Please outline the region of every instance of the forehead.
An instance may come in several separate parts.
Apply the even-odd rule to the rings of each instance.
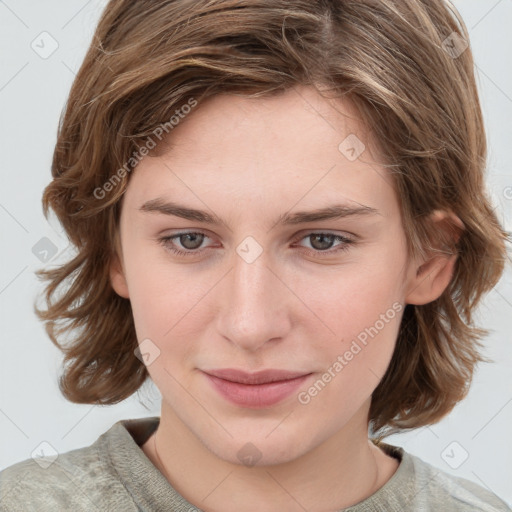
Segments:
[[[234,94],[222,94],[208,98],[188,114],[181,115],[177,125],[167,136],[163,146],[165,154],[165,148],[173,147],[178,149],[190,142],[196,141],[238,145],[242,144],[245,152],[249,155],[259,150],[266,143],[265,150],[276,149],[270,153],[275,157],[296,141],[306,140],[322,145],[338,141],[343,135],[354,134],[364,143],[368,151],[375,152],[375,144],[363,124],[356,106],[348,99],[322,97],[313,87],[297,86],[275,95],[252,98]],[[308,147],[294,147],[295,151],[304,153]],[[269,148],[269,136],[273,143]]]
[[[234,95],[220,95],[207,99],[181,118],[152,156],[145,157],[135,170],[126,193],[141,202],[166,193],[174,198],[186,196],[198,206],[198,197],[218,197],[221,202],[237,200],[239,206],[252,204],[256,201],[291,208],[300,201],[300,207],[317,206],[318,200],[363,203],[381,209],[385,202],[393,201],[395,192],[391,178],[377,158],[373,143],[359,118],[356,107],[346,99],[325,99],[313,88],[299,87],[271,97],[250,98]]]

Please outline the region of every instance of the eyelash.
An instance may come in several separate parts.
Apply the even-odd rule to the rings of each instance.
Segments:
[[[294,241],[294,243],[314,235],[326,235],[335,239],[332,241],[338,241],[343,242],[337,249],[324,251],[312,249],[304,248],[309,255],[320,256],[324,255],[331,256],[348,250],[350,245],[354,245],[356,243],[353,239],[343,236],[331,233],[321,232],[310,232]],[[171,245],[173,240],[184,235],[202,235],[209,238],[205,233],[194,231],[187,231],[164,237],[157,239],[163,245],[165,249],[178,256],[196,256],[202,253],[205,249],[184,251],[176,248]]]

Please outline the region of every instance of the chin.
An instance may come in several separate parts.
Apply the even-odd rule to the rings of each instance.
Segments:
[[[296,440],[286,431],[274,432],[267,437],[267,431],[264,432],[260,431],[253,435],[249,432],[245,435],[232,437],[234,438],[225,439],[225,442],[219,442],[219,437],[210,441],[202,439],[202,442],[214,455],[223,460],[230,463],[242,466],[251,467],[269,466],[288,463],[302,456],[308,449],[304,439]]]

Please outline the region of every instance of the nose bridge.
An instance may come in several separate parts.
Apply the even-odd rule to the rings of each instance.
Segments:
[[[222,309],[222,334],[232,342],[247,349],[255,350],[271,339],[284,336],[284,302],[281,294],[283,286],[270,268],[269,259],[265,251],[260,250],[258,255],[254,259],[256,247],[249,241],[248,245],[240,244],[233,259],[233,267],[227,276],[226,296]]]

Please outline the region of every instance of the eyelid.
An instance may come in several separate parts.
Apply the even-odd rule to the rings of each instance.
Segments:
[[[334,248],[327,249],[323,251],[301,246],[307,253],[311,254],[315,257],[325,258],[339,255],[344,251],[348,250],[349,246],[355,245],[356,239],[355,235],[349,235],[335,232],[331,232],[328,230],[308,230],[294,239],[294,243],[296,243],[315,235],[326,235],[334,238],[334,241],[341,241],[342,243],[334,246]]]
[[[315,257],[326,257],[338,255],[356,243],[357,236],[353,234],[342,234],[328,230],[315,229],[303,231],[294,237],[293,242],[294,244],[314,235],[325,235],[334,237],[335,241],[341,241],[342,243],[329,249],[323,251],[301,246],[303,250]],[[208,247],[201,248],[196,250],[190,249],[180,249],[175,247],[171,247],[172,240],[188,234],[198,234],[211,239],[211,237],[201,229],[195,230],[189,229],[162,236],[157,240],[170,252],[182,256],[197,256],[202,254]]]
[[[298,234],[294,236],[293,240],[298,241],[311,235],[320,234],[332,236],[337,236],[342,238],[346,240],[356,241],[358,237],[354,234],[345,231],[339,232],[341,231],[335,231],[327,229],[323,229],[307,229],[302,231]]]

